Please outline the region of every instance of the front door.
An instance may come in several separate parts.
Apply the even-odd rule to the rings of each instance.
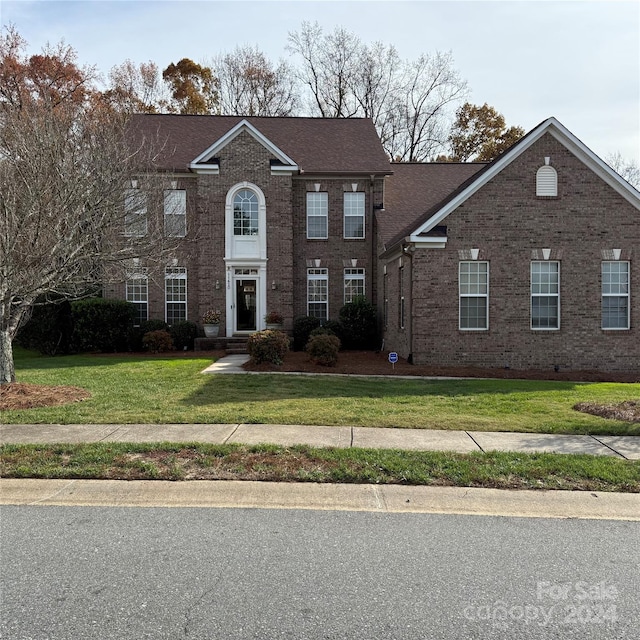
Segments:
[[[235,282],[235,319],[236,331],[241,332],[252,332],[257,330],[257,279],[248,278],[243,279],[237,279]]]

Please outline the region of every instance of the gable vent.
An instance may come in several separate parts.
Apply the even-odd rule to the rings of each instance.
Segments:
[[[548,164],[546,164],[539,168],[536,175],[536,196],[557,196],[557,173],[555,169]]]

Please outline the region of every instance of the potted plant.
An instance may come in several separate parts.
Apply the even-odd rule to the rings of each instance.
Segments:
[[[275,311],[271,311],[265,315],[265,321],[267,329],[280,330],[283,324],[283,317],[280,313]]]
[[[205,334],[207,338],[217,337],[219,333],[219,327],[221,316],[221,312],[217,310],[212,310],[210,309],[205,312],[202,317],[202,321]]]

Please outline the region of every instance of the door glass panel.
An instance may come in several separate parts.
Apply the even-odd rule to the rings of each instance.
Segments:
[[[257,281],[252,279],[236,280],[236,326],[238,331],[254,331],[257,329],[256,322],[256,303],[257,299],[256,295]]]

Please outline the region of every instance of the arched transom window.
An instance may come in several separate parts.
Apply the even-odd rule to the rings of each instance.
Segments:
[[[258,199],[256,194],[252,191],[248,189],[242,189],[235,195],[233,203],[234,235],[239,236],[253,236],[258,235]]]

